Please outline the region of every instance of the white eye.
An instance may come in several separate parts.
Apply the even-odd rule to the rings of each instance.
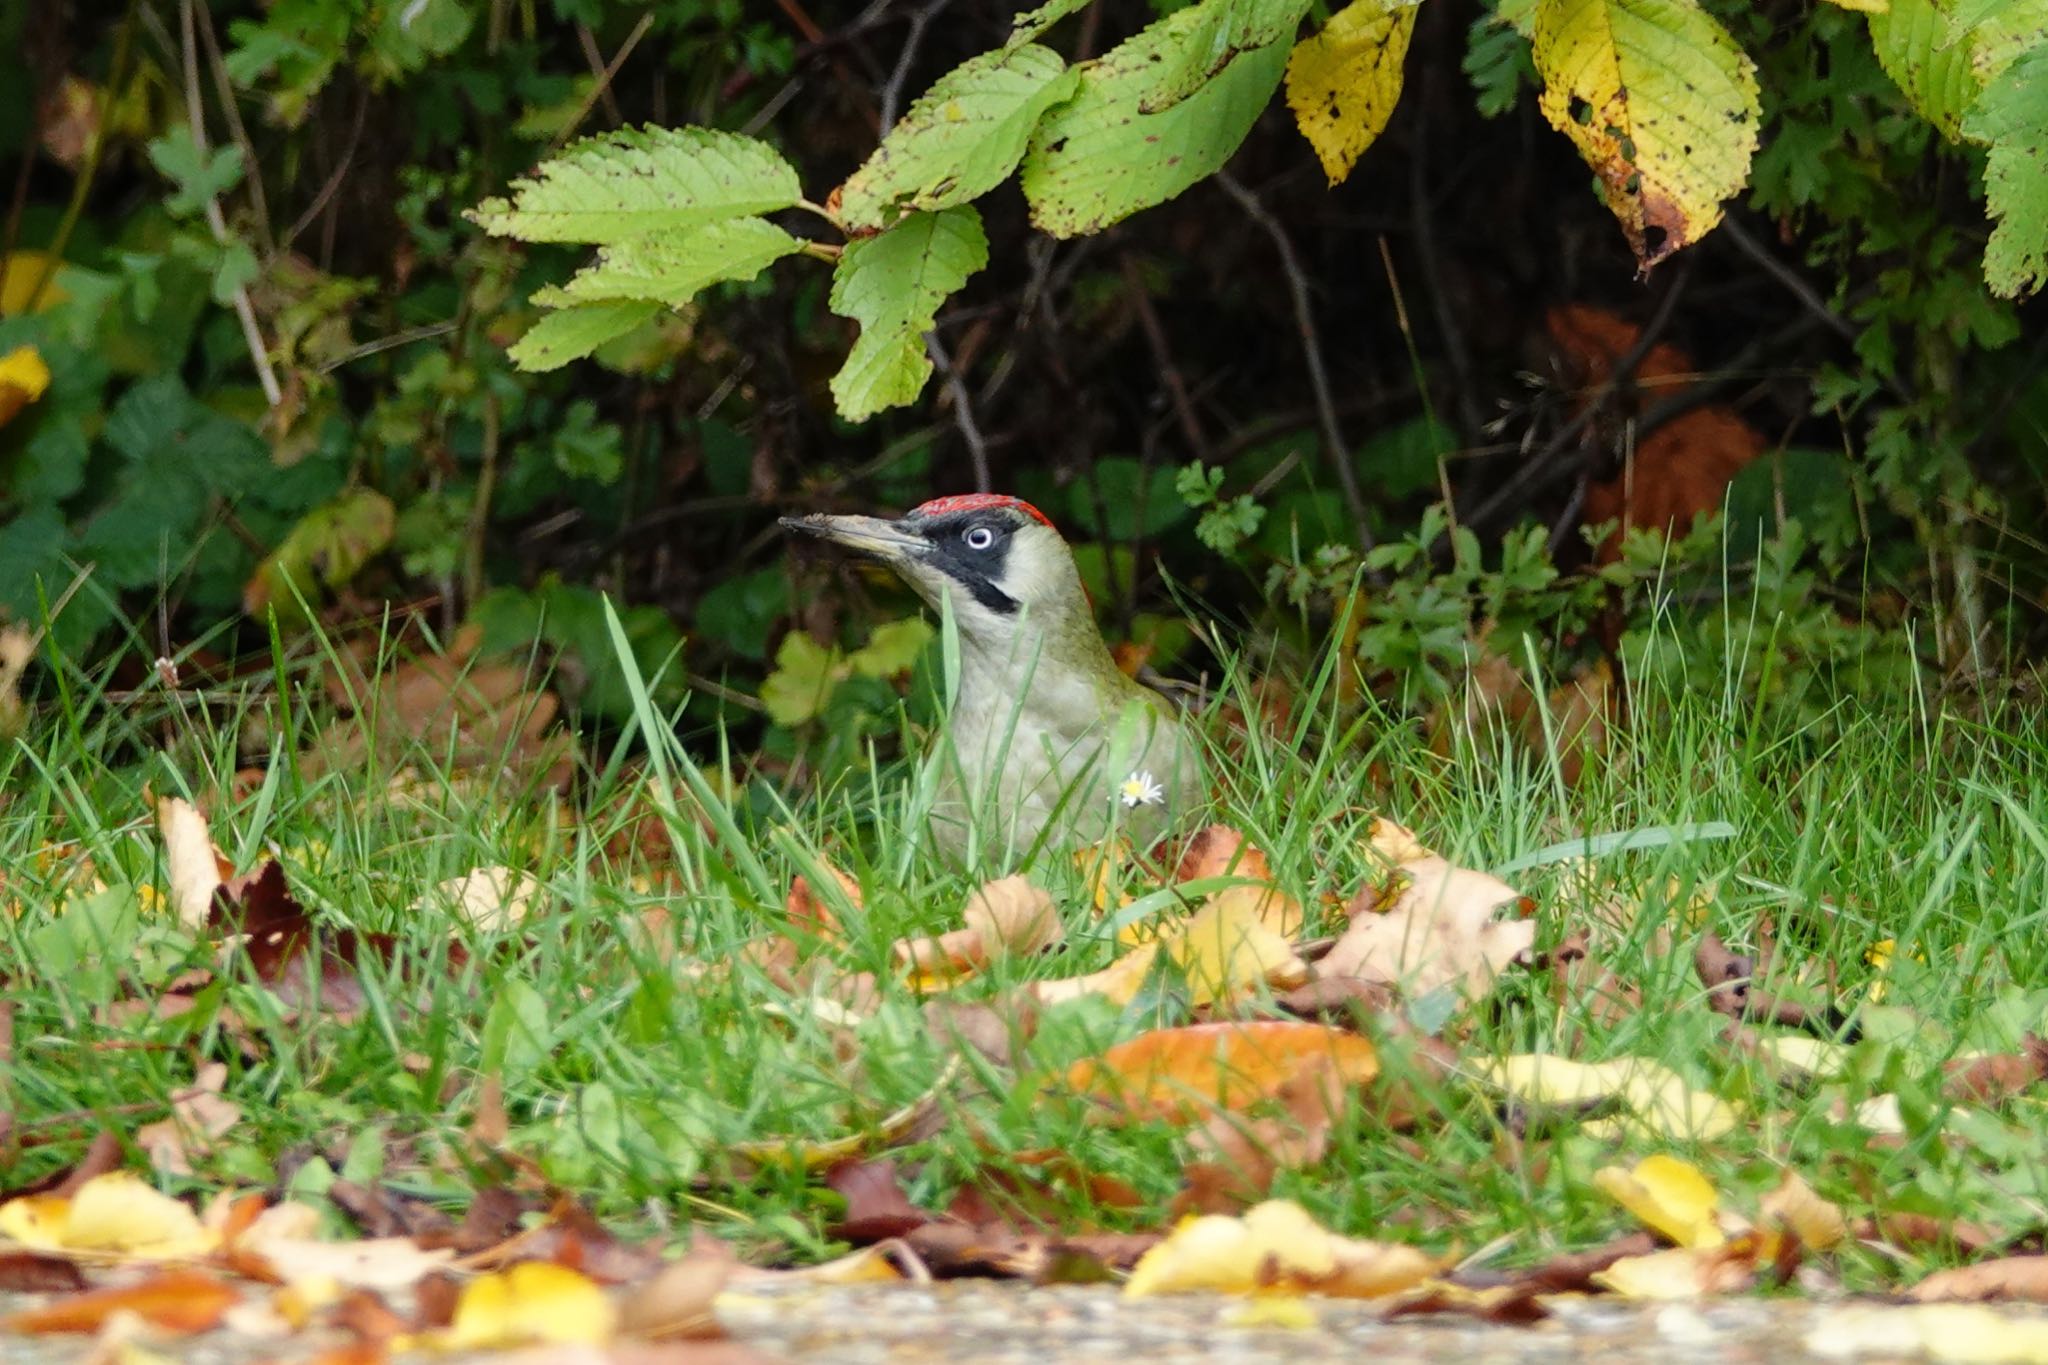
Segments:
[[[996,537],[995,532],[987,526],[975,526],[967,530],[963,535],[963,539],[968,548],[979,551],[988,549],[994,544]]]

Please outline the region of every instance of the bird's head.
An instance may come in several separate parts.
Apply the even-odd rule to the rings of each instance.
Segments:
[[[1005,495],[977,494],[937,498],[892,521],[872,517],[816,514],[781,520],[784,528],[813,535],[889,565],[936,609],[948,602],[965,637],[982,643],[1014,638],[1025,619],[1042,629],[1072,620],[1093,628],[1093,617],[1069,547],[1045,515],[1023,500]]]

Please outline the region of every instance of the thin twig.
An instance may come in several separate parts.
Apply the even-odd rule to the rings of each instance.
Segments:
[[[991,492],[991,474],[985,438],[976,419],[972,399],[948,352],[935,333],[928,333],[925,339],[928,354],[944,376],[948,394],[952,404],[955,424],[967,446],[977,492]]]
[[[932,0],[912,16],[897,63],[881,93],[879,119],[880,131],[884,136],[892,128],[901,106],[903,90],[926,30],[934,18],[951,4],[951,0]]]
[[[1325,454],[1337,478],[1361,549],[1369,550],[1374,546],[1365,504],[1339,423],[1315,325],[1308,282],[1284,227],[1254,195],[1227,171],[1216,174],[1216,181],[1273,241],[1286,276],[1325,448]]]
[[[307,208],[301,213],[278,244],[278,251],[288,249],[291,243],[312,224],[338,191],[351,165],[365,127],[370,96],[366,87],[361,94],[347,143],[339,161]]]
[[[1782,285],[1795,299],[1844,340],[1853,341],[1857,335],[1856,327],[1833,310],[1812,286],[1787,265],[1772,254],[1738,221],[1731,217],[1723,220],[1719,231],[1733,244]]]
[[[608,117],[615,126],[624,123],[623,113],[610,86],[610,76],[594,35],[586,23],[578,21],[576,25],[577,36],[587,63],[597,82],[597,88]]]
[[[450,334],[458,329],[459,323],[455,319],[418,326],[360,344],[322,364],[317,371],[322,375],[330,374],[342,367],[362,358],[401,346]]]
[[[560,149],[579,128],[599,99],[608,96],[612,81],[621,67],[653,24],[652,12],[643,15],[608,64],[601,71],[597,84],[586,96],[571,119],[550,143],[550,153]]]
[[[1192,405],[1186,385],[1171,352],[1167,338],[1133,258],[1126,256],[1123,263],[1123,272],[1133,300],[1140,324],[1170,399],[1190,456],[1209,463],[1209,446]]]
[[[195,148],[203,154],[208,146],[199,89],[195,6],[197,0],[180,0],[181,36],[188,124]],[[267,353],[267,348],[246,285],[236,284],[232,302],[269,408],[276,409],[283,402],[281,388]],[[232,239],[217,196],[209,196],[204,205],[204,214],[217,243],[225,249]],[[251,178],[260,172],[253,163],[247,169]]]
[[[259,241],[268,253],[271,249],[272,236],[266,196],[258,169],[257,152],[239,113],[233,86],[228,74],[205,0],[196,0],[199,20],[198,33],[206,52],[217,95],[232,137],[243,155],[247,173],[244,179]]]
[[[1647,324],[1641,329],[1632,347],[1617,360],[1607,376],[1569,420],[1476,510],[1465,518],[1467,524],[1483,525],[1547,472],[1549,465],[1595,421],[1614,394],[1633,382],[1635,373],[1668,326],[1689,279],[1694,259],[1688,254]]]

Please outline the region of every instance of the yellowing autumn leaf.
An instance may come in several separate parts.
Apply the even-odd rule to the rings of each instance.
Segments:
[[[1548,120],[1575,144],[1604,187],[1606,198],[1643,270],[1706,234],[1722,217],[1722,202],[1745,186],[1757,140],[1759,101],[1754,65],[1719,24],[1692,0],[1539,0],[1534,19],[1533,60],[1543,85],[1538,104]]]
[[[1594,1175],[1594,1185],[1622,1205],[1639,1220],[1680,1247],[1713,1247],[1726,1241],[1718,1216],[1718,1193],[1697,1167],[1679,1159],[1662,1154],[1644,1158],[1631,1170],[1613,1166],[1601,1168]]]
[[[0,357],[0,426],[4,426],[29,404],[38,400],[47,389],[51,379],[51,373],[37,350],[33,346],[22,345]]]
[[[1139,1260],[1123,1290],[1127,1297],[1186,1292],[1325,1294],[1338,1297],[1375,1298],[1409,1289],[1436,1272],[1439,1262],[1411,1246],[1343,1238],[1328,1232],[1296,1203],[1274,1200],[1257,1205],[1238,1218],[1212,1215],[1187,1219]]]
[[[1301,132],[1315,150],[1332,186],[1345,180],[1358,158],[1384,129],[1400,97],[1403,84],[1403,65],[1415,24],[1416,7],[1401,0],[1357,0],[1332,16],[1319,33],[1294,45],[1286,70],[1286,97]]]
[[[1036,981],[1031,988],[1034,998],[1041,1004],[1052,1005],[1097,994],[1121,1007],[1135,999],[1160,950],[1160,945],[1156,941],[1131,949],[1102,971],[1079,976]]]
[[[1473,1064],[1473,1073],[1514,1099],[1534,1107],[1583,1108],[1614,1099],[1627,1111],[1620,1120],[1599,1120],[1585,1124],[1586,1131],[1598,1135],[1617,1130],[1697,1140],[1719,1137],[1733,1130],[1739,1121],[1734,1109],[1711,1094],[1693,1089],[1682,1077],[1658,1063],[1641,1058],[1625,1057],[1591,1065],[1548,1054],[1522,1054]]]
[[[142,1259],[169,1259],[203,1255],[218,1245],[218,1232],[205,1228],[191,1207],[154,1189],[133,1173],[115,1172],[88,1179],[70,1198],[49,1195],[25,1197],[0,1205],[0,1233],[33,1250],[86,1252]]]
[[[1192,1004],[1207,1005],[1236,999],[1255,991],[1262,983],[1284,991],[1306,983],[1310,970],[1285,939],[1261,922],[1262,888],[1246,887],[1247,896],[1214,896],[1184,922],[1161,936],[1160,946],[1184,974]]]
[[[505,1348],[539,1343],[599,1345],[611,1339],[617,1323],[617,1308],[599,1285],[577,1271],[549,1262],[521,1262],[502,1272],[483,1275],[463,1289],[448,1329],[435,1337],[435,1344],[450,1350]]]
[[[1760,1253],[1760,1239],[1749,1236],[1715,1247],[1677,1247],[1643,1256],[1625,1257],[1590,1277],[1594,1283],[1623,1298],[1659,1301],[1686,1300],[1744,1289],[1754,1277]]]
[[[1314,1061],[1325,1057],[1345,1084],[1364,1084],[1379,1073],[1377,1052],[1369,1040],[1349,1031],[1296,1021],[1266,1020],[1193,1025],[1153,1030],[1074,1065],[1066,1074],[1069,1088],[1105,1099],[1133,1117],[1187,1118],[1204,1115],[1216,1109],[1240,1110],[1279,1093],[1280,1087]]]

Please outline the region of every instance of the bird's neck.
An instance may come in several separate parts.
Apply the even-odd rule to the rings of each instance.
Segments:
[[[1064,728],[1075,723],[1091,723],[1137,687],[1116,665],[1090,615],[1064,614],[1063,621],[1032,620],[1027,610],[1014,629],[992,634],[961,633],[960,706],[991,713],[980,720],[1000,724],[1013,709],[1021,721]]]

